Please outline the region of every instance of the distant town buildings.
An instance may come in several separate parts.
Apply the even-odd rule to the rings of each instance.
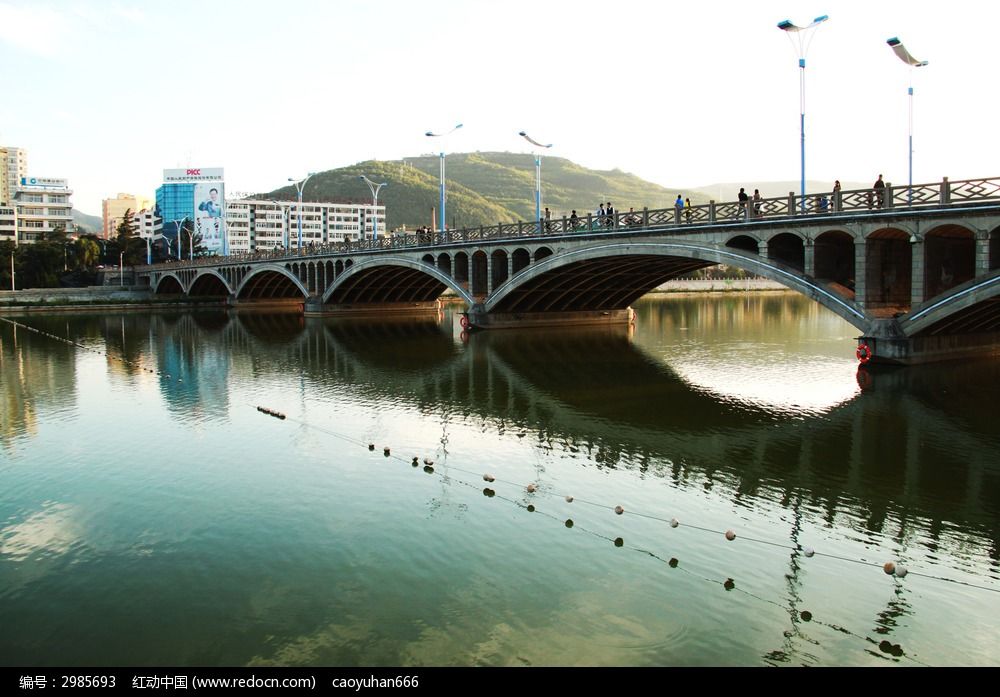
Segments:
[[[118,193],[116,197],[102,200],[102,207],[103,227],[101,236],[105,239],[111,239],[117,235],[117,228],[126,212],[130,211],[134,214],[145,209],[152,209],[154,201],[148,198],[126,193]]]
[[[27,155],[24,149],[0,145],[0,240],[13,241],[18,244],[34,242],[59,227],[69,233],[74,231],[71,196],[72,192],[66,179],[28,176],[27,167]]]
[[[298,231],[299,209],[297,202],[245,199],[226,201],[226,224],[229,234],[229,251],[234,253],[281,248],[298,248]],[[385,206],[375,207],[369,204],[309,202],[302,202],[302,247],[348,242],[371,237],[373,225],[377,223],[379,234],[385,234]]]

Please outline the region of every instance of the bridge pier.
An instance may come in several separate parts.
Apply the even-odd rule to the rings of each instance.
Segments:
[[[804,250],[804,267],[803,271],[806,276],[814,278],[815,276],[815,245],[813,240],[807,238],[804,241],[803,252]]]
[[[926,250],[923,239],[911,239],[911,297],[910,304],[911,308],[916,306],[924,301],[925,289],[925,274],[926,258],[925,254]]]
[[[334,304],[324,304],[319,296],[307,299],[304,305],[304,315],[308,317],[384,317],[389,316],[437,314],[441,308],[440,300],[421,302],[352,303]]]
[[[906,336],[896,319],[880,319],[873,321],[866,335],[858,338],[858,343],[867,345],[873,354],[872,362],[876,364],[912,365],[951,360],[993,356],[1000,356],[1000,332],[993,332],[969,334],[939,334],[911,337]]]

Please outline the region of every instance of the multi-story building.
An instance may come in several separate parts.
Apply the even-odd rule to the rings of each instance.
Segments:
[[[22,243],[31,243],[60,226],[68,233],[72,233],[74,228],[72,216],[71,190],[66,179],[35,177],[22,177],[14,195],[14,202],[16,206],[18,241]]]
[[[126,193],[118,193],[116,198],[103,199],[102,204],[103,227],[102,238],[109,239],[116,236],[118,227],[127,211],[134,214],[145,209],[151,209],[154,203],[151,199]]]
[[[27,177],[27,155],[24,149],[6,146],[0,146],[0,205],[11,205],[14,199],[14,195],[21,179]]]
[[[16,243],[16,234],[17,226],[16,207],[0,204],[0,242],[8,241]]]
[[[297,202],[244,199],[226,201],[226,227],[228,231],[230,253],[236,253],[298,247],[299,209]],[[366,204],[347,203],[303,202],[301,211],[303,247],[334,244],[372,237],[373,224],[377,224],[379,235],[385,234],[385,207]]]
[[[156,207],[163,222],[163,233],[171,243],[175,243],[181,229],[192,230],[201,236],[203,245],[210,253],[225,254],[226,235],[223,210],[225,193],[223,168],[188,168],[184,169],[167,169],[163,171],[163,183],[156,191]]]

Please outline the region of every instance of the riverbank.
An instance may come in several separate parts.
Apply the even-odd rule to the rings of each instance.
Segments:
[[[196,300],[181,296],[158,297],[147,288],[111,287],[91,286],[83,288],[28,289],[15,291],[0,291],[0,314],[11,315],[83,311],[87,312],[162,309],[185,309],[209,306],[223,305],[225,301],[220,299]]]

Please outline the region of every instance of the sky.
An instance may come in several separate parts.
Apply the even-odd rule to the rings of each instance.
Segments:
[[[805,0],[678,3],[644,1],[335,0],[232,1],[0,0],[0,143],[27,149],[30,175],[69,178],[76,209],[99,215],[101,199],[123,192],[152,196],[166,167],[225,167],[227,193],[270,191],[290,178],[371,159],[398,159],[437,151],[443,144],[423,134],[465,124],[443,142],[446,151],[532,151],[518,131],[555,146],[546,153],[600,169],[618,168],[676,190],[726,181],[742,185],[799,178],[799,74],[797,50],[776,24],[784,18],[802,26],[821,14],[831,17],[813,32],[806,67],[806,151],[808,179],[868,182],[881,173],[893,184],[907,181],[907,87],[912,74],[885,43],[896,35],[926,67],[914,69],[914,182],[1000,176],[1000,142],[992,124],[998,101],[992,48],[1000,14],[1000,2]]]

